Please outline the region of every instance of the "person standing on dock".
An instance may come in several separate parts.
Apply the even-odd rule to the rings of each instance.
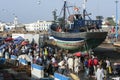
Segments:
[[[80,69],[79,70],[80,65],[80,61],[78,57],[75,57],[74,64],[74,71],[77,75],[79,73]]]
[[[91,56],[90,56],[88,60],[88,64],[89,72],[89,77],[92,77],[94,72],[93,60]]]
[[[104,73],[103,68],[99,65],[97,65],[97,69],[96,74],[95,76],[96,80],[104,80]]]
[[[70,56],[67,61],[69,70],[71,72],[73,72],[74,64],[74,60],[72,56]]]

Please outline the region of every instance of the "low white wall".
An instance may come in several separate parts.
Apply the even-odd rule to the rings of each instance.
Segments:
[[[70,78],[64,75],[58,73],[54,73],[54,80],[72,80]]]
[[[37,79],[44,78],[44,67],[36,64],[31,64],[31,73],[32,77],[37,78]]]
[[[34,38],[34,40],[38,45],[39,38],[39,34],[19,34],[15,33],[17,34],[12,34],[12,38],[16,38],[20,36],[24,38],[24,39],[28,39],[31,43]]]

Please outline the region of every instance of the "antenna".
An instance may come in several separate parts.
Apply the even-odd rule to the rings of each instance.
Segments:
[[[115,38],[116,36],[116,42],[118,39],[118,0],[115,1],[116,5],[116,25],[115,30],[116,28],[116,33]]]
[[[86,4],[87,0],[84,0],[83,5],[83,17],[85,20],[85,16],[86,8]]]
[[[83,4],[83,8],[85,11],[86,7],[86,4],[87,0],[84,0]]]

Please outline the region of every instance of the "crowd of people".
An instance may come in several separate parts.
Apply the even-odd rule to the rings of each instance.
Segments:
[[[72,52],[71,54],[68,50],[59,49],[55,47],[47,46],[49,45],[45,45],[42,47],[38,47],[40,46],[36,43],[31,43],[27,40],[23,40],[22,42],[18,44],[14,44],[14,42],[13,40],[9,41],[3,41],[0,45],[7,44],[7,46],[5,46],[0,50],[0,54],[2,54],[1,58],[2,57],[3,57],[7,59],[10,59],[10,56],[13,55],[17,56],[18,58],[21,55],[26,55],[31,59],[27,62],[37,64],[44,67],[44,71],[46,76],[53,75],[55,71],[62,74],[68,76],[70,72],[74,73],[79,76],[81,73],[81,71],[84,71],[84,75],[86,78],[93,77],[98,80],[105,80],[105,78],[107,78],[109,74],[112,74],[112,69],[110,60],[108,58],[104,59],[98,59],[96,55],[95,57],[94,54],[90,54],[88,53],[84,55],[79,56],[75,56]],[[28,42],[24,44],[20,44],[24,41]]]

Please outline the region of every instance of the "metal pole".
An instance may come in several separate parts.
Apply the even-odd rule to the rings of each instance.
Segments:
[[[83,17],[85,21],[85,17],[86,5],[86,1],[88,0],[84,0],[83,5]]]
[[[118,3],[117,5],[118,1],[117,0],[115,1],[116,5],[116,25],[115,30],[116,28],[116,33],[115,38],[116,36],[116,42],[118,39]]]
[[[64,18],[63,24],[63,28],[62,28],[64,31],[66,24],[65,25],[66,21],[66,0],[64,0],[64,6],[63,11],[64,9],[63,16],[63,20]]]

